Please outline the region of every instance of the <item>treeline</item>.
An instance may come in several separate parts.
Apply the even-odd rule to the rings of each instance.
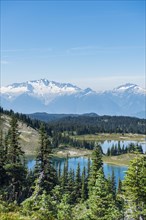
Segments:
[[[18,120],[25,123],[26,125],[31,127],[35,129],[39,129],[41,123],[40,121],[36,119],[32,119],[28,116],[24,114],[16,112],[18,113],[16,113],[12,110],[8,111],[10,110],[4,110],[0,105],[0,114],[4,114],[9,116],[12,117],[16,117],[17,119]]]
[[[84,115],[70,116],[47,123],[43,122],[44,125],[46,130],[49,135],[60,132],[61,133],[65,132],[69,134],[70,135],[82,135],[87,134],[108,133],[120,133],[124,135],[124,133],[129,133],[146,134],[146,119],[140,119],[132,117],[118,116],[100,116],[92,114],[93,115]],[[27,115],[19,113],[14,113],[12,110],[8,111],[0,107],[0,113],[3,113],[11,116],[15,116],[20,120],[35,129],[39,129],[40,125],[42,122],[36,119],[32,119]]]
[[[56,148],[62,145],[65,147],[65,146],[67,147],[71,147],[69,146],[77,148],[82,148],[90,150],[94,150],[93,149],[95,146],[95,142],[93,141],[77,140],[72,138],[67,134],[59,132],[55,132],[54,134],[53,132],[52,138],[52,142],[51,140],[53,148]],[[102,152],[102,149],[101,150]]]
[[[143,149],[141,145],[137,143],[138,144],[131,143],[127,146],[124,146],[123,144],[122,148],[119,141],[118,144],[119,145],[112,145],[112,147],[107,149],[107,151],[106,155],[109,156],[115,156],[123,154],[130,153],[138,152],[142,154],[143,154]]]
[[[48,124],[35,119],[30,119],[29,116],[25,115],[26,114],[14,113],[11,109],[10,111],[4,110],[0,106],[0,111],[1,115],[2,113],[11,117],[16,117],[17,119],[18,120],[24,123],[28,126],[33,127],[31,128],[39,130],[41,125],[43,124],[47,133],[50,137],[50,140],[53,148],[57,148],[62,145],[65,146],[69,146],[77,148],[82,148],[86,149],[93,150],[95,143],[94,142],[90,142],[83,140],[85,141],[76,140],[70,137],[68,133],[69,132],[64,133],[60,131],[57,131],[58,129],[54,127],[53,129],[49,124]]]
[[[96,134],[97,133],[122,133],[120,134],[129,133],[146,134],[146,121],[145,119],[141,119],[129,117],[121,116],[82,116],[84,115],[76,117],[72,116],[70,116],[53,122],[49,122],[49,124],[53,130],[56,129],[59,131],[64,132],[62,131],[67,131],[72,135]]]
[[[66,158],[66,162],[63,169],[59,166],[56,171],[51,162],[51,156],[52,146],[44,124],[41,125],[39,131],[39,148],[36,157],[36,164],[34,170],[28,170],[25,164],[25,155],[21,148],[19,141],[20,133],[18,129],[18,120],[13,116],[10,123],[8,134],[4,135],[2,129],[0,131],[0,214],[0,219],[23,220],[23,219],[32,220],[30,219],[39,220],[90,220],[104,220],[139,219],[144,220],[146,217],[146,162],[146,156],[137,154],[135,158],[131,163],[127,172],[126,179],[122,182],[119,180],[118,188],[116,189],[114,172],[107,180],[104,175],[101,150],[99,145],[96,146],[93,152],[92,159],[92,164],[90,164],[90,160],[88,160],[88,167],[83,169],[82,174],[81,172],[79,163],[75,172],[68,169],[68,158]]]

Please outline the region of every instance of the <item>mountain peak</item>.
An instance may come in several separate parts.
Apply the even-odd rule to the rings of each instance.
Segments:
[[[138,85],[130,83],[126,83],[126,84],[118,86],[116,89],[117,90],[126,90],[132,88],[139,86]]]
[[[106,91],[102,93],[98,93],[93,90],[89,88],[85,89],[81,89],[78,87],[69,83],[63,83],[52,81],[47,80],[49,79],[41,78],[43,79],[29,81],[20,83],[15,83],[5,87],[1,87],[1,93],[0,97],[2,106],[7,109],[12,109],[19,112],[21,111],[29,113],[36,111],[43,111],[53,113],[83,113],[94,112],[98,114],[118,114],[133,115],[137,112],[143,112],[145,109],[144,101],[145,99],[146,90],[142,88],[135,84],[128,83],[120,86],[114,89],[115,90]]]
[[[146,90],[142,88],[136,84],[128,83],[125,84],[120,86],[114,89],[113,90],[114,93],[135,93],[138,94],[136,93],[142,94],[146,94]]]

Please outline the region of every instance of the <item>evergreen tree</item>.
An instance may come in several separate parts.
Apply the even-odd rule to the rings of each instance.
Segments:
[[[81,197],[81,178],[80,169],[80,165],[79,162],[76,170],[75,181],[75,200],[78,201]]]
[[[118,155],[120,155],[122,150],[121,148],[120,141],[118,141]]]
[[[124,195],[127,212],[126,211],[127,216],[128,216],[137,220],[138,219],[142,219],[144,220],[146,217],[146,156],[144,155],[139,155],[137,154],[136,156],[131,162],[127,172],[126,175],[124,182]]]
[[[67,192],[68,177],[68,154],[66,160],[64,163],[63,171],[61,177],[61,184],[62,190],[65,192],[63,193]]]
[[[82,174],[82,182],[81,195],[82,201],[85,201],[87,197],[87,188],[86,175],[86,168],[84,167]]]
[[[108,148],[107,151],[107,156],[110,156],[111,155],[110,148]]]
[[[114,170],[112,170],[111,183],[112,189],[111,187],[111,192],[113,196],[114,201],[116,198],[116,184],[115,179]]]
[[[92,157],[92,168],[91,166],[90,176],[88,184],[89,190],[89,194],[92,190],[92,187],[94,187],[96,182],[96,180],[98,177],[98,172],[100,168],[102,168],[103,163],[102,160],[102,155],[99,147],[97,146],[93,152]]]
[[[122,182],[120,178],[119,178],[118,182],[117,193],[120,194],[121,194],[122,190]]]
[[[94,220],[117,220],[121,217],[118,209],[116,206],[115,202],[111,193],[109,193],[109,189],[107,181],[104,176],[103,170],[101,167],[98,171],[98,178],[96,178],[95,184],[92,188],[92,193],[90,193],[88,203],[89,209],[88,213],[89,219]]]
[[[19,141],[20,131],[19,133],[18,126],[18,120],[14,117],[12,117],[10,124],[10,128],[8,132],[8,148],[7,157],[8,163],[16,164],[17,163],[21,163],[22,159],[24,155],[24,153],[21,148]]]
[[[18,130],[18,122],[16,118],[14,117],[12,117],[10,124],[10,128],[8,133],[8,135],[9,133],[7,142],[8,146],[6,147],[7,149],[7,157],[6,163],[4,167],[6,171],[6,176],[7,174],[6,180],[7,190],[6,188],[7,199],[11,201],[17,200],[15,201],[19,202],[22,201],[23,195],[23,193],[25,186],[27,171],[25,167],[24,160],[24,153],[21,149],[21,147],[19,143],[19,136],[20,134]]]
[[[58,207],[57,219],[60,220],[71,220],[72,218],[72,214],[71,205],[69,204],[70,198],[70,196],[68,194],[64,194],[62,199],[60,203],[59,205],[58,203],[57,209]]]
[[[68,179],[67,188],[67,192],[70,196],[70,203],[73,204],[75,200],[75,196],[74,185],[75,184],[74,181],[74,170],[72,169],[71,168],[68,174]]]
[[[87,170],[87,180],[89,178],[91,166],[91,161],[90,157],[88,157],[88,161]]]
[[[39,151],[37,157],[36,163],[35,172],[36,179],[40,179],[39,183],[40,185],[40,193],[45,190],[48,194],[50,192],[57,183],[57,173],[53,166],[52,165],[50,158],[51,148],[49,139],[45,130],[45,126],[42,124],[39,131],[39,146],[40,144]]]

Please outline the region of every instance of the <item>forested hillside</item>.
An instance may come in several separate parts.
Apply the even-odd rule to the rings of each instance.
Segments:
[[[71,116],[65,115],[50,115],[49,118],[50,122],[49,120],[48,124],[44,118],[47,116],[44,113],[31,116],[31,118],[27,115],[18,113],[14,113],[11,109],[11,111],[4,110],[4,109],[0,107],[0,113],[4,113],[8,115],[15,115],[17,118],[26,123],[33,128],[38,129],[42,120],[48,132],[62,132],[66,131],[71,134],[83,135],[84,134],[108,133],[122,133],[120,134],[129,133],[146,134],[146,119],[141,119],[132,117],[118,116],[99,116],[93,113],[89,114],[81,115],[69,115]]]
[[[135,152],[136,156],[130,164],[125,180],[122,182],[119,180],[118,188],[116,189],[114,173],[107,180],[105,177],[103,171],[103,167],[101,147],[98,144],[94,149],[92,157],[92,165],[88,159],[88,169],[84,168],[82,174],[80,171],[80,165],[79,163],[76,172],[68,169],[68,158],[66,158],[66,164],[61,172],[60,165],[56,171],[51,162],[51,153],[52,149],[51,138],[47,133],[44,125],[42,123],[39,129],[39,148],[36,157],[36,164],[34,170],[28,170],[25,164],[25,155],[21,147],[19,140],[20,133],[18,127],[18,122],[16,117],[12,115],[8,132],[8,135],[4,134],[2,128],[0,132],[0,201],[0,219],[17,220],[23,219],[28,220],[49,220],[64,220],[77,219],[82,220],[86,219],[95,220],[106,220],[137,219],[145,220],[146,216],[146,188],[146,156]]]
[[[94,116],[94,114],[92,115],[82,115],[77,117],[71,116],[52,122],[48,124],[53,128],[55,128],[55,126],[58,131],[75,131],[77,135],[87,134],[104,133],[131,133],[146,134],[146,121],[145,119],[141,119],[129,117],[119,116]]]

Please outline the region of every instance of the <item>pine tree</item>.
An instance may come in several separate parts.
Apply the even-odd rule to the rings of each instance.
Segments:
[[[95,182],[95,184],[92,188],[92,193],[90,193],[88,203],[89,209],[88,213],[89,219],[96,220],[116,220],[120,219],[120,214],[118,209],[116,206],[115,202],[111,193],[109,193],[109,190],[107,181],[104,176],[103,170],[101,167],[98,171],[98,177]]]
[[[70,198],[71,197],[67,194],[64,194],[62,199],[60,203],[57,207],[58,208],[57,219],[60,220],[71,220],[72,218],[72,214],[71,205],[69,204]]]
[[[20,163],[21,163],[21,161],[24,155],[24,153],[21,148],[19,141],[20,137],[19,139],[20,133],[18,129],[18,122],[16,118],[14,117],[12,117],[12,119],[10,123],[10,128],[8,132],[8,149],[7,156],[8,162],[13,164]]]
[[[116,199],[116,184],[115,179],[114,170],[112,170],[112,174],[110,177],[110,174],[107,180],[109,194],[111,194],[113,198],[114,202]]]
[[[87,180],[89,178],[91,166],[91,161],[90,157],[88,157],[88,161],[87,172]]]
[[[75,184],[74,179],[74,170],[72,169],[71,168],[68,174],[67,188],[67,192],[70,196],[70,202],[69,200],[70,204],[73,204],[75,201],[75,197],[74,184]]]
[[[40,185],[40,193],[45,190],[48,194],[50,192],[57,183],[57,173],[53,166],[52,165],[50,158],[51,149],[50,144],[50,142],[47,134],[45,130],[45,127],[42,123],[39,132],[39,146],[40,144],[39,151],[37,157],[36,163],[35,172],[36,179],[40,179],[39,183]]]
[[[118,155],[120,155],[122,150],[121,149],[120,141],[118,141]]]
[[[7,198],[8,200],[12,201],[16,200],[17,202],[21,202],[23,197],[23,193],[25,186],[27,171],[25,167],[24,160],[24,152],[23,152],[19,143],[19,136],[20,134],[18,128],[18,122],[16,118],[14,117],[12,117],[10,124],[10,128],[8,132],[7,142],[8,146],[6,146],[7,155],[6,158],[7,158],[6,163],[4,167],[5,168],[7,177],[6,180],[7,190],[6,188]]]
[[[82,174],[82,178],[81,183],[82,181],[81,195],[82,201],[85,201],[87,197],[87,188],[86,175],[86,168],[84,167]]]
[[[110,156],[111,155],[110,148],[108,148],[107,151],[107,156]]]
[[[122,190],[122,182],[120,178],[119,178],[118,182],[117,193],[120,194],[121,194]]]
[[[78,201],[81,197],[81,178],[80,169],[80,165],[79,162],[76,170],[75,181],[75,200]]]
[[[61,177],[60,179],[61,179],[60,183],[61,181],[61,186],[65,194],[65,192],[67,192],[68,177],[68,154],[66,160],[64,163],[64,165]]]
[[[91,166],[90,176],[88,184],[89,190],[89,194],[92,190],[92,187],[94,187],[96,182],[96,180],[98,177],[98,172],[100,168],[102,168],[103,163],[102,160],[102,155],[99,147],[97,146],[93,152],[92,157],[92,168]]]
[[[112,170],[111,183],[112,189],[111,187],[111,192],[113,196],[114,201],[116,198],[116,184],[115,179],[114,170]]]
[[[139,155],[137,154],[136,156],[131,162],[127,172],[126,175],[124,182],[124,195],[127,212],[126,211],[127,216],[128,216],[135,219],[142,219],[144,220],[146,217],[146,156],[144,155]]]

